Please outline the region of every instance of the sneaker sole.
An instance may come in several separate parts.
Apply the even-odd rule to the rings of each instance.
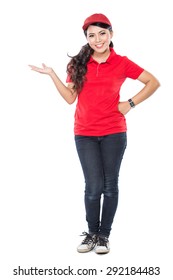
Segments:
[[[97,249],[96,247],[95,252],[97,254],[106,254],[110,252],[110,249],[104,250],[100,250],[102,249],[98,250]]]
[[[83,249],[79,250],[81,249],[77,249],[77,252],[82,253],[86,253],[91,251],[95,248],[94,247],[90,249],[85,249],[87,250]]]

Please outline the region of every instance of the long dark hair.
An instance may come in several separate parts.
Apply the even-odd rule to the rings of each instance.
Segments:
[[[74,56],[70,56],[68,55],[71,59],[67,65],[67,73],[74,84],[74,88],[79,94],[83,86],[86,79],[85,75],[87,71],[87,62],[89,61],[90,57],[94,52],[94,50],[90,47],[88,43],[87,44],[83,46],[78,54]],[[112,27],[109,25],[102,23],[96,22],[98,23],[96,23],[91,24],[105,29],[107,29],[111,32],[112,31]],[[85,36],[87,36],[87,28],[84,32]],[[113,49],[113,44],[111,40],[110,44],[110,48],[111,46]]]

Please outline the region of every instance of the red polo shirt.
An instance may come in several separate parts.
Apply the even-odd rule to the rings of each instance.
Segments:
[[[144,69],[139,66],[130,60],[125,56],[121,56],[115,53],[115,52],[111,47],[110,49],[111,53],[106,62],[100,64],[91,57],[87,65],[86,82],[85,82],[82,90],[79,94],[75,113],[75,118],[74,131],[75,135],[94,136],[102,136],[117,133],[124,132],[127,130],[125,116],[119,112],[118,107],[120,96],[120,89],[122,85],[126,78],[137,79]],[[71,80],[67,77],[67,83]]]

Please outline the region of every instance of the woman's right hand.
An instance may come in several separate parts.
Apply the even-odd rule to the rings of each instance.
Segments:
[[[53,69],[52,68],[47,66],[43,63],[42,64],[42,68],[34,66],[35,65],[30,65],[28,66],[32,69],[31,70],[44,74],[48,74],[49,76],[52,72],[53,74]]]

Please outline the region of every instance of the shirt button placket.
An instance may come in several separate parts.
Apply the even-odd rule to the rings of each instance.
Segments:
[[[99,68],[100,64],[97,65],[96,73],[96,77],[98,77],[99,73]]]

